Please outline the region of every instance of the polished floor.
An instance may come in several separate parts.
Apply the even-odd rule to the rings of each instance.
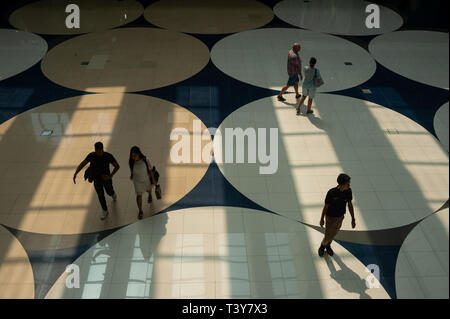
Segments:
[[[95,298],[149,298],[416,299],[449,299],[449,182],[448,33],[437,1],[380,2],[381,28],[368,30],[365,25],[367,1],[341,0],[155,1],[78,1],[82,16],[80,29],[65,28],[65,6],[74,2],[42,0],[2,3],[0,23],[0,298],[70,299]],[[325,83],[317,90],[311,115],[295,114],[296,97],[291,87],[282,103],[275,97],[286,81],[286,56],[293,42],[300,42],[303,65],[314,55]],[[333,246],[334,257],[316,255],[324,233],[319,222],[326,192],[336,185],[336,176],[343,171],[351,176],[357,228],[352,229],[348,212]],[[121,166],[113,182],[119,199],[115,202],[107,196],[109,215],[100,221],[101,208],[92,185],[84,181],[82,170],[73,184],[73,171],[100,140]],[[144,218],[139,221],[133,184],[129,178],[128,157],[131,146],[138,144],[161,174],[162,199],[144,205]],[[255,129],[255,143],[233,148],[235,161],[227,161],[227,131]],[[269,167],[275,167],[271,174],[260,174]],[[278,133],[273,140],[270,128]]]

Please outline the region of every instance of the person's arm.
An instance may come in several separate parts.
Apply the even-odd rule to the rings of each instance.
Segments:
[[[348,206],[350,214],[352,218],[351,225],[352,223],[352,228],[355,228],[356,227],[356,223],[354,215],[354,210],[351,199],[349,202],[348,200]]]
[[[73,179],[74,184],[76,184],[76,177],[79,172],[80,171],[82,170],[84,166],[86,166],[89,162],[87,160],[83,160],[78,166],[74,174]]]
[[[297,67],[297,73],[299,74],[300,78],[300,80],[303,80],[302,71],[302,64],[300,59],[299,59]]]
[[[115,167],[114,168],[111,174],[110,173],[110,178],[112,178],[119,169],[120,168],[119,164],[115,161],[111,164]]]
[[[322,213],[320,220],[320,226],[323,227],[325,220],[325,216],[329,206],[328,204],[325,204],[323,208]]]
[[[148,174],[150,177],[151,181],[153,185],[157,185],[156,179],[155,179],[153,170],[150,168],[152,167],[150,162],[146,159],[146,161],[148,169]]]

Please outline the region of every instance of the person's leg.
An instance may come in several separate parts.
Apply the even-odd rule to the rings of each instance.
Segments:
[[[148,197],[148,203],[152,203],[152,198],[151,191],[152,193],[152,189],[151,187],[148,191],[147,189]]]
[[[99,179],[94,179],[94,186],[98,196],[99,201],[102,207],[103,211],[107,211],[107,206],[105,196],[104,194],[103,183],[104,182]]]
[[[138,193],[140,194],[137,194],[136,199],[137,205],[140,212],[142,211],[142,193]]]
[[[335,217],[325,216],[325,235],[321,245],[325,247],[329,245],[332,241],[337,233],[336,228],[336,222],[337,224],[339,218]]]
[[[300,96],[299,92],[298,91],[298,86],[299,82],[295,82],[294,85],[294,89],[296,94],[296,98],[299,98]]]
[[[297,107],[298,112],[300,110],[302,103],[303,105],[305,98],[306,100],[306,95],[303,94],[300,99]]]
[[[106,181],[104,181],[104,187],[106,191],[106,192],[109,196],[113,197],[114,200],[116,200],[115,192],[113,187],[112,180],[111,178],[110,180]]]
[[[143,216],[142,203],[142,193],[138,193],[136,197],[136,200],[139,211],[138,213],[138,217],[140,220]]]
[[[282,97],[282,96],[290,86],[291,85],[286,84],[282,89],[278,95],[278,99],[281,99]]]
[[[312,104],[313,98],[309,97],[308,100],[307,113],[313,113],[313,111],[311,111]]]

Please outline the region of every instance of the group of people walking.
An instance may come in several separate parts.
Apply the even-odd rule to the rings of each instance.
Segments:
[[[332,257],[334,253],[331,247],[331,243],[338,233],[342,225],[347,205],[351,216],[351,227],[355,228],[356,224],[352,202],[352,191],[350,187],[350,176],[342,173],[338,176],[337,181],[338,185],[330,189],[327,193],[319,223],[322,228],[325,224],[325,235],[318,250],[319,257],[323,257],[325,250]],[[283,95],[291,85],[294,87],[296,99],[300,99],[296,109],[296,114],[300,115],[301,107],[308,96],[307,110],[305,114],[313,114],[312,103],[316,92],[316,88],[320,86],[324,83],[319,70],[315,67],[318,60],[314,57],[310,57],[309,64],[303,68],[299,54],[301,47],[299,43],[294,43],[288,54],[287,65],[288,81],[277,96],[278,100],[283,102],[286,100]],[[302,90],[302,94],[299,93],[298,88],[299,81],[303,81]]]
[[[352,202],[352,191],[350,187],[350,176],[341,173],[337,179],[338,185],[327,192],[324,205],[319,223],[322,228],[325,224],[325,235],[317,252],[321,258],[326,250],[331,257],[334,253],[330,244],[341,228],[347,205],[352,218],[351,224],[354,229],[356,224]],[[296,99],[301,98],[296,108],[298,116],[304,101],[308,97],[307,114],[313,114],[312,103],[317,87],[323,84],[320,72],[315,66],[317,62],[317,58],[311,57],[308,65],[303,68],[304,76],[303,78],[301,60],[298,54],[301,48],[299,43],[294,43],[288,54],[287,72],[289,77],[287,82],[278,95],[278,100],[285,101],[283,95],[289,87],[293,85],[296,95]],[[77,174],[90,162],[90,166],[85,173],[85,178],[93,183],[103,210],[101,217],[102,221],[108,215],[108,211],[104,191],[116,201],[117,197],[112,184],[112,179],[120,167],[113,155],[103,150],[103,145],[100,141],[94,144],[95,151],[88,154],[86,158],[78,165],[73,178],[75,184]],[[133,146],[130,151],[129,161],[130,177],[134,184],[137,205],[139,210],[138,215],[139,220],[143,217],[142,199],[143,193],[148,192],[148,203],[152,203],[152,185],[156,186],[155,190],[158,200],[160,197],[158,179],[152,166],[148,159],[137,146]],[[303,79],[302,94],[298,93],[298,82]],[[110,164],[115,168],[110,172]]]
[[[316,92],[316,87],[322,86],[323,81],[319,71],[315,66],[318,60],[314,57],[310,57],[309,65],[304,67],[303,71],[305,75],[303,78],[302,69],[302,63],[299,54],[301,47],[299,43],[294,43],[292,48],[288,54],[287,66],[288,80],[285,86],[284,85],[277,97],[279,101],[285,102],[283,95],[290,86],[293,86],[296,94],[296,99],[301,98],[296,108],[297,112],[297,115],[300,115],[301,106],[302,106],[307,96],[308,98],[307,110],[306,114],[312,114],[313,110],[311,109],[313,100]],[[298,89],[299,81],[303,81],[302,90],[302,94],[299,94]]]
[[[77,174],[89,163],[91,164],[85,173],[85,178],[94,184],[95,189],[102,208],[101,220],[104,220],[108,214],[108,209],[104,192],[113,198],[113,202],[117,200],[117,196],[112,183],[112,178],[120,168],[120,166],[112,154],[104,151],[102,142],[97,142],[94,146],[94,152],[89,153],[85,159],[78,165],[73,177],[73,182],[76,183]],[[158,183],[158,179],[155,175],[155,171],[148,159],[141,151],[139,147],[133,146],[130,151],[129,164],[131,174],[130,178],[133,182],[136,195],[136,200],[139,211],[137,216],[141,220],[143,216],[142,201],[142,196],[146,191],[148,194],[147,203],[152,203],[152,186],[155,186],[155,192],[158,199],[160,198],[160,189]],[[110,164],[115,168],[110,172]]]

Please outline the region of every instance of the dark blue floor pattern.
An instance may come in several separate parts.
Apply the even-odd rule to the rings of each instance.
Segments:
[[[391,298],[396,299],[397,297],[395,283],[395,268],[398,256],[401,246],[383,246],[369,245],[347,242],[339,240],[334,240],[337,242],[350,252],[363,263],[366,267],[371,264],[374,264],[378,266],[380,270],[380,276],[379,281]]]
[[[255,100],[277,94],[276,91],[255,87],[229,77],[215,67],[211,62],[198,74],[182,82],[162,88],[139,92],[140,94],[153,96],[171,101],[182,106],[196,114],[208,127],[218,127],[224,118],[240,107]],[[353,97],[373,102],[394,110],[412,119],[434,134],[433,121],[434,114],[441,105],[448,101],[448,91],[421,84],[394,73],[377,63],[377,70],[373,77],[364,83],[353,88],[328,93]],[[25,111],[56,100],[90,93],[65,88],[48,80],[42,73],[39,63],[25,71],[0,83],[0,124]],[[178,202],[162,212],[168,212],[176,209],[203,206],[228,206],[243,207],[268,211],[250,200],[236,190],[223,176],[214,162],[209,168],[205,176],[191,192]],[[69,249],[45,253],[27,250],[36,280],[36,298],[42,298],[67,265],[99,240],[95,235],[90,243]],[[378,264],[383,271],[381,275],[381,282],[392,298],[396,298],[395,285],[395,265],[400,246],[383,246],[365,245],[338,241],[364,264]],[[227,35],[192,35],[204,42],[211,49],[214,44]],[[44,35],[43,38],[48,42],[49,50],[56,45],[75,36],[50,36]],[[369,41],[374,37],[358,37],[342,36],[366,49]],[[272,22],[261,28],[277,27],[296,28],[275,17]],[[153,26],[141,18],[123,27]],[[363,88],[372,89],[372,94],[368,95],[361,93]],[[433,23],[432,19],[420,18],[415,23],[427,21]],[[53,272],[52,279],[48,278],[49,265]],[[279,1],[262,1],[272,6]],[[15,235],[20,231],[6,227]],[[402,29],[408,26],[415,30],[414,23],[405,25]],[[8,24],[2,21],[1,25],[7,27]],[[92,236],[92,233],[79,236]],[[117,230],[111,230],[109,234]]]

